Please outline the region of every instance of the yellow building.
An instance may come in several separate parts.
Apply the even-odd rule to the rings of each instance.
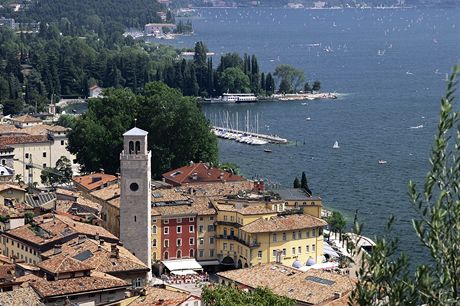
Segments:
[[[233,265],[237,267],[250,267],[260,263],[266,263],[277,261],[287,265],[292,265],[296,260],[304,265],[321,262],[323,257],[323,227],[328,224],[319,218],[306,214],[289,214],[289,210],[285,212],[283,203],[264,203],[236,202],[232,203],[214,202],[217,213],[217,253],[220,263],[226,265]]]
[[[305,214],[307,214],[319,218],[321,217],[322,207],[322,198],[315,196],[310,196],[304,189],[298,188],[285,188],[281,189],[275,189],[271,190],[276,196],[280,201],[284,202],[286,209],[297,209]]]

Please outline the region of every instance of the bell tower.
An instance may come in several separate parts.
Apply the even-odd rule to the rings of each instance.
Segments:
[[[151,153],[147,148],[147,132],[136,127],[123,134],[124,149],[120,155],[121,188],[120,199],[120,239],[126,248],[131,252],[150,268],[152,267],[151,258],[151,249],[152,245],[151,236]],[[148,281],[151,281],[151,272],[149,272]]]

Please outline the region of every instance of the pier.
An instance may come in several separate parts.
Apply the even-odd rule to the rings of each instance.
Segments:
[[[221,127],[215,126],[213,126],[213,130],[217,137],[228,139],[233,139],[235,138],[225,137],[223,136],[227,133],[235,135],[243,135],[262,140],[268,142],[266,143],[281,144],[287,144],[288,140],[275,135],[269,135],[239,130]],[[253,143],[251,144],[255,144],[257,143]]]

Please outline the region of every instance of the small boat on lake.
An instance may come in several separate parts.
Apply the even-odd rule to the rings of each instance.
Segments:
[[[335,149],[339,149],[340,147],[338,141],[335,141],[335,142],[332,148]]]
[[[381,164],[387,164],[387,161],[385,160],[379,160],[378,163]]]
[[[264,152],[268,153],[272,153],[272,150],[270,149],[264,149]]]

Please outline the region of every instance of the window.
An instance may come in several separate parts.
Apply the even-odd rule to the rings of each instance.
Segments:
[[[141,146],[140,145],[140,141],[136,141],[135,145],[136,153],[137,154],[139,154],[141,150],[140,151]]]
[[[312,237],[315,237],[316,235],[316,231],[314,228],[312,231]]]
[[[292,247],[292,255],[295,255],[296,253],[296,248],[294,247]]]
[[[298,239],[301,239],[302,237],[302,232],[300,231],[298,231]]]
[[[170,240],[166,239],[164,241],[164,247],[167,248],[169,247],[169,241]]]
[[[203,217],[199,217],[199,220],[202,221],[203,221]]]
[[[286,250],[284,247],[282,251],[283,256],[286,256]]]
[[[315,244],[312,244],[312,252],[315,252],[316,247]]]
[[[203,238],[199,238],[199,244],[202,245],[204,244],[204,239]]]
[[[194,232],[194,225],[190,225],[189,228],[189,232],[192,233]]]
[[[137,220],[137,217],[135,215],[134,217],[134,222],[138,221]]]
[[[210,256],[213,257],[214,255],[214,250],[211,249],[210,252]]]
[[[203,233],[203,227],[201,224],[199,227],[199,233]]]
[[[209,239],[209,243],[212,244],[214,244],[214,237],[210,237]]]
[[[224,228],[223,231],[223,235],[225,239],[227,235],[227,228]]]
[[[230,243],[230,249],[231,251],[235,248],[234,247],[233,243]]]
[[[277,242],[277,235],[275,232],[273,235],[273,242]]]
[[[193,259],[194,255],[194,251],[195,250],[191,249],[189,251],[189,257],[192,257]]]
[[[306,238],[310,238],[310,232],[308,229],[306,232]]]
[[[296,238],[296,232],[293,232],[292,235],[292,239],[295,240]]]
[[[168,259],[169,258],[169,254],[168,251],[165,251],[164,254],[164,259]]]
[[[140,278],[136,278],[136,279],[132,281],[132,285],[135,289],[136,288],[142,287],[142,279]]]
[[[307,245],[306,248],[306,252],[309,253],[309,245]]]
[[[177,218],[176,221],[178,223],[182,223],[182,218]]]
[[[224,217],[224,221],[228,221],[228,218],[225,214]]]
[[[286,241],[286,233],[283,233],[282,236],[282,240],[285,241]]]
[[[277,253],[277,250],[273,250],[272,253],[272,257],[276,257]]]
[[[194,217],[189,217],[189,222],[194,222]]]
[[[298,248],[298,254],[301,254],[302,252],[302,248],[300,245]]]
[[[47,153],[45,152],[43,152],[43,157],[46,157],[47,155]]]
[[[152,229],[152,233],[155,234],[157,233],[157,227],[155,224]]]
[[[6,165],[6,160],[2,159],[2,165]]]
[[[29,153],[25,153],[25,158],[29,158]]]
[[[182,233],[182,226],[177,226],[176,229],[177,234],[178,233]]]
[[[162,222],[164,222],[164,224],[169,224],[169,219],[166,219]]]
[[[189,238],[189,245],[194,245],[194,238]]]
[[[208,232],[215,231],[215,229],[214,225],[208,225],[208,231],[210,231]]]
[[[157,242],[156,239],[153,239],[152,242],[152,246],[155,247],[156,247]]]
[[[199,257],[203,257],[204,255],[204,251],[203,250],[199,250]]]
[[[64,140],[61,140],[61,145],[64,145],[65,144]]]
[[[234,220],[234,216],[230,216],[230,221],[233,222]]]
[[[214,220],[214,216],[210,216],[210,218],[209,218],[211,221]]]
[[[181,246],[182,244],[182,239],[178,238],[176,241],[176,246]]]
[[[139,185],[137,183],[133,182],[134,183],[131,183],[129,187],[131,191],[135,192],[136,191],[139,189]]]
[[[258,251],[258,259],[261,259],[262,257],[262,251]]]
[[[227,250],[227,243],[223,243],[223,249],[226,250]]]
[[[167,235],[169,234],[169,227],[164,227],[164,234]]]

